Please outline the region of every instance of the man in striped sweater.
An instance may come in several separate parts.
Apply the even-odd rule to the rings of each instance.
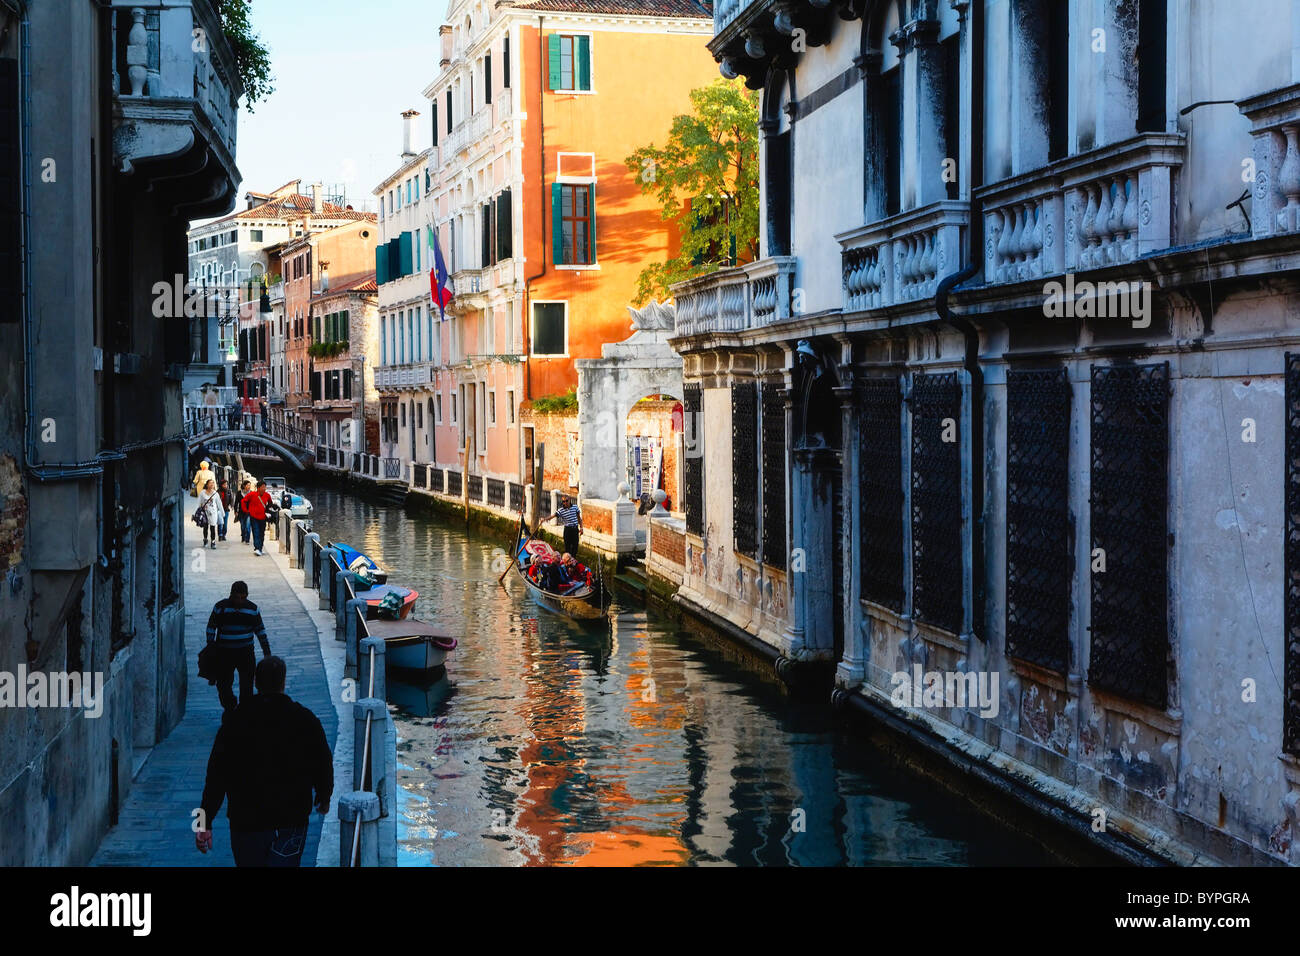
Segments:
[[[213,607],[207,626],[207,642],[211,644],[215,642],[220,653],[217,663],[217,686],[220,700],[226,714],[251,697],[256,663],[254,647],[254,637],[260,643],[264,658],[270,655],[269,641],[258,607],[248,600],[248,587],[244,581],[234,581],[231,586],[230,596],[217,602]],[[234,697],[233,684],[236,670],[239,676],[239,701]]]

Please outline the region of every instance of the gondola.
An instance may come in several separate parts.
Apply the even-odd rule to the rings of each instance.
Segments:
[[[561,594],[547,589],[528,577],[523,560],[526,554],[534,561],[558,560],[559,556],[549,545],[537,540],[529,541],[521,530],[516,540],[513,565],[514,572],[523,583],[539,605],[552,612],[577,620],[587,620],[602,619],[606,617],[601,589],[591,584],[580,584]]]

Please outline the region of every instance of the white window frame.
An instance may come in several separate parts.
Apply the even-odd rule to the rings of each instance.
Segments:
[[[597,92],[594,83],[595,73],[595,53],[594,32],[588,31],[562,29],[552,29],[548,35],[553,35],[572,37],[585,36],[589,38],[590,61],[589,65],[592,88],[588,90],[568,89],[547,90],[555,94],[574,95],[593,95]],[[576,65],[576,44],[575,46],[574,59],[573,81],[576,85],[577,74]]]
[[[494,389],[487,389],[488,418],[488,422],[490,426],[496,426],[497,420],[496,393]]]

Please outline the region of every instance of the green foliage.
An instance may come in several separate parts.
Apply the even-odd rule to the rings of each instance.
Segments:
[[[638,148],[625,160],[643,194],[653,195],[660,205],[662,220],[676,222],[682,242],[678,254],[664,262],[647,265],[638,276],[637,305],[654,296],[667,297],[669,285],[739,263],[752,261],[758,257],[759,183],[758,132],[759,92],[746,90],[741,82],[719,78],[708,86],[690,91],[693,113],[675,116],[666,146],[659,148],[652,144]]]
[[[532,407],[535,411],[543,413],[555,413],[576,411],[578,407],[575,391],[571,389],[566,393],[558,395],[543,396],[532,400]]]
[[[253,104],[265,99],[274,91],[269,50],[253,30],[249,21],[250,0],[218,0],[218,11],[224,33],[234,52],[237,69],[244,88],[245,106],[250,113],[254,112]]]
[[[308,352],[310,356],[317,358],[331,358],[336,357],[348,349],[348,343],[344,341],[332,341],[328,342],[317,342],[311,343],[308,347]]]

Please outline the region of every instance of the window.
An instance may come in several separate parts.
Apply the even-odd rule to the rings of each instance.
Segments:
[[[534,302],[533,307],[533,317],[531,341],[533,355],[567,355],[566,302]]]
[[[1137,95],[1138,111],[1136,127],[1138,132],[1164,132],[1166,127],[1166,40],[1168,33],[1166,0],[1139,0],[1138,46],[1137,51],[1138,87]]]
[[[699,385],[687,385],[684,389],[684,437],[685,451],[684,478],[684,498],[686,530],[692,534],[701,535],[703,527],[703,460],[702,391]]]
[[[452,89],[446,91],[445,103],[446,121],[446,131],[449,135],[452,130],[453,124],[452,101]]]
[[[492,62],[491,53],[485,55],[483,62],[483,71],[484,77],[483,81],[484,97],[485,104],[492,104]]]
[[[1091,372],[1091,488],[1090,509],[1092,561],[1104,554],[1105,573],[1091,573],[1091,647],[1088,684],[1161,709],[1167,706],[1168,611],[1167,599],[1168,507],[1168,422],[1169,388],[1168,362],[1148,365],[1093,366]]]
[[[450,397],[451,424],[456,424],[458,421],[458,407],[457,396],[455,392],[453,392]]]
[[[423,406],[418,404],[415,407],[416,409],[417,427],[422,429],[424,426],[424,421]]]
[[[435,407],[436,411],[436,422],[441,425],[443,421],[443,397],[440,391],[436,397],[436,403]]]
[[[496,261],[507,259],[512,257],[512,225],[511,194],[510,189],[505,189],[497,196],[495,202],[495,211]]]
[[[955,634],[962,630],[964,585],[962,534],[961,434],[961,393],[956,372],[914,375],[911,400],[912,422],[911,513],[913,545],[913,611],[916,618]]]
[[[548,38],[549,87],[553,91],[571,92],[591,90],[591,37],[584,35],[577,36],[552,34]]]
[[[407,423],[406,418],[406,404],[402,402],[400,410],[400,417],[401,427],[405,428]]]
[[[786,525],[786,411],[780,384],[765,383],[761,392],[761,431],[762,559],[764,563],[784,570],[787,564]],[[674,502],[673,508],[681,507]]]
[[[516,423],[515,394],[513,390],[507,390],[508,423],[512,425]]]
[[[732,422],[732,476],[734,547],[736,551],[752,558],[757,558],[757,518],[758,486],[757,479],[758,463],[757,386],[751,382],[731,386]]]
[[[488,419],[490,424],[495,425],[497,418],[496,399],[494,390],[487,390]]]
[[[1007,372],[1006,565],[1006,654],[1062,674],[1067,673],[1069,654],[1069,614],[1072,561],[1070,550],[1069,470],[1070,389],[1066,370],[1062,369],[1012,369]]]
[[[507,90],[510,86],[510,39],[508,35],[503,38],[502,63],[502,86]]]
[[[259,229],[250,229],[250,241],[255,242],[263,242],[263,230]]]
[[[553,262],[557,265],[595,264],[594,201],[594,184],[553,183],[552,188],[553,249]]]

